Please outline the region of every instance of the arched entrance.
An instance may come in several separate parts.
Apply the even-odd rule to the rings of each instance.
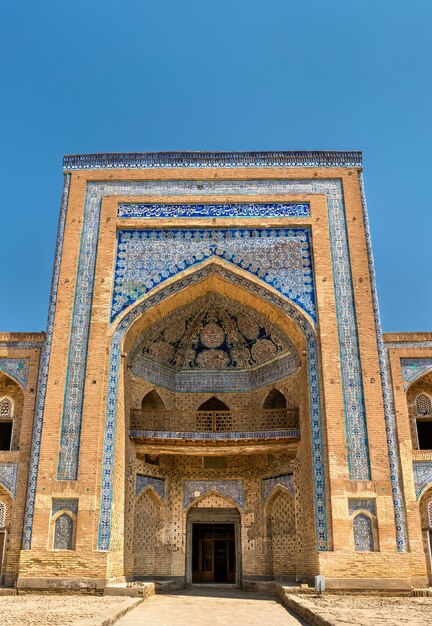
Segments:
[[[239,511],[231,501],[216,492],[210,492],[191,505],[187,515],[186,568],[186,583],[192,583],[241,584],[241,520]]]

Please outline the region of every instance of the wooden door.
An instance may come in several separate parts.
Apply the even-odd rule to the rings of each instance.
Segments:
[[[193,524],[193,530],[192,553],[192,579],[194,583],[235,583],[235,549],[234,524]]]

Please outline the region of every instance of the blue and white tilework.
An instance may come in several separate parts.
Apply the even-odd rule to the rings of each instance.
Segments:
[[[294,495],[294,481],[293,474],[289,473],[276,476],[264,478],[262,480],[262,498],[264,502],[268,499],[269,495],[279,486],[286,488],[293,497]]]
[[[154,288],[176,275],[213,257],[218,257],[258,277],[292,300],[316,321],[316,311],[309,229],[303,228],[277,229],[183,229],[119,230],[118,237],[111,321],[120,313]]]
[[[165,498],[165,480],[160,478],[137,474],[136,479],[136,493],[137,497],[145,488],[151,487],[160,498],[163,501]]]
[[[405,391],[410,384],[423,375],[427,373],[432,371],[432,358],[400,358],[401,365],[402,377]]]
[[[374,551],[373,533],[371,520],[367,515],[360,513],[353,520],[354,545],[356,551]]]
[[[205,266],[169,285],[138,304],[120,321],[113,334],[110,352],[110,369],[109,374],[103,464],[102,469],[102,487],[99,528],[99,549],[108,551],[110,539],[112,492],[113,486],[115,425],[116,419],[118,376],[122,341],[131,324],[147,310],[185,288],[197,284],[212,274],[216,274],[233,284],[244,288],[275,305],[292,318],[304,334],[307,346],[312,442],[313,473],[317,547],[321,550],[328,550],[328,537],[325,486],[324,462],[319,375],[318,364],[318,347],[314,329],[305,315],[288,300],[268,289],[240,275],[214,264]]]
[[[78,513],[78,498],[54,498],[52,501],[52,510],[51,515],[54,515],[60,511],[65,510],[70,512],[77,517]]]
[[[310,215],[310,203],[254,203],[206,204],[129,204],[125,203],[118,206],[118,217],[123,218],[191,218],[202,217],[206,218],[225,217],[306,217]]]
[[[369,512],[376,517],[376,503],[374,498],[367,499],[363,498],[348,498],[348,507],[350,517],[355,511],[364,510]]]
[[[68,376],[65,394],[65,427],[62,433],[63,452],[59,474],[75,476],[78,459],[82,398],[84,388],[86,356],[94,275],[96,250],[102,196],[183,195],[206,195],[303,194],[321,194],[326,195],[332,243],[332,258],[335,280],[337,316],[340,341],[342,377],[345,399],[348,448],[352,478],[367,478],[369,474],[369,463],[357,335],[350,269],[342,189],[340,180],[262,180],[178,181],[156,181],[88,182],[84,214],[84,219],[72,330],[68,363]]]
[[[205,432],[207,431],[193,432],[189,431],[185,432],[162,431],[146,430],[130,430],[128,435],[132,438],[139,438],[161,440],[167,439],[180,441],[188,439],[196,441],[199,440],[227,440],[258,439],[300,438],[300,429],[273,430],[247,431],[213,432]]]
[[[398,552],[404,552],[408,550],[408,543],[407,526],[405,505],[402,488],[402,479],[397,437],[395,412],[390,383],[390,366],[388,352],[389,344],[384,345],[381,324],[374,263],[368,214],[364,189],[363,173],[359,171],[359,178],[366,242],[374,316],[375,326],[383,400],[389,462],[396,530],[396,544]]]
[[[51,286],[47,325],[45,342],[41,351],[33,426],[26,503],[24,518],[23,541],[22,546],[24,550],[30,549],[36,490],[37,476],[38,472],[44,408],[54,322],[62,249],[64,237],[65,222],[71,179],[70,173],[64,176],[64,184],[57,233],[52,281]]]
[[[0,370],[9,376],[23,387],[26,388],[28,379],[29,369],[29,359],[5,358],[0,358]]]
[[[74,524],[72,519],[68,514],[64,513],[57,518],[55,523],[53,548],[57,550],[71,550],[73,546],[73,528]]]
[[[223,168],[242,167],[246,168],[267,167],[362,167],[362,153],[354,151],[350,152],[326,151],[281,151],[277,152],[183,152],[145,153],[117,153],[70,155],[64,157],[63,166],[65,170],[92,169],[120,169],[165,168],[187,167],[206,168],[210,167]]]
[[[186,508],[192,501],[208,492],[216,491],[228,497],[242,508],[244,505],[244,501],[243,482],[240,480],[221,480],[209,481],[192,480],[184,482],[184,507]]]
[[[18,463],[10,463],[6,462],[4,463],[0,463],[0,484],[4,486],[13,496],[15,499],[18,477]]]
[[[428,487],[432,485],[432,462],[413,462],[414,479],[416,494],[417,500],[421,495]]]

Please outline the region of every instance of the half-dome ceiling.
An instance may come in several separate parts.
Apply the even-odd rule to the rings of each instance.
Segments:
[[[213,293],[211,293],[175,311],[153,326],[141,337],[133,359],[133,373],[166,387],[185,391],[208,390],[226,388],[231,375],[244,373],[236,383],[234,379],[228,385],[238,390],[241,378],[246,390],[268,383],[267,378],[287,376],[298,369],[299,359],[293,343],[285,333],[256,311]],[[249,370],[261,370],[262,366],[267,366],[263,376],[244,376]],[[196,384],[189,390],[189,381],[195,379],[203,383],[198,390]],[[183,380],[186,388],[180,389]],[[199,374],[199,380],[192,375]]]

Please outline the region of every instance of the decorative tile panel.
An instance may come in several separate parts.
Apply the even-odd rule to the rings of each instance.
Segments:
[[[93,288],[96,248],[101,200],[104,195],[118,196],[151,195],[209,195],[300,194],[321,194],[326,196],[329,216],[333,270],[335,278],[337,318],[340,341],[342,378],[345,400],[348,454],[350,461],[351,477],[360,479],[369,477],[369,465],[362,385],[348,249],[342,189],[340,180],[241,180],[219,181],[158,181],[88,182],[84,214],[84,221],[74,313],[68,364],[68,376],[65,394],[65,411],[67,416],[62,433],[63,453],[59,470],[64,475],[76,475],[81,417],[82,395],[84,391],[86,352],[89,328],[91,296]],[[389,455],[397,458],[397,450],[389,438]],[[74,164],[69,160],[70,167],[80,167],[84,164],[80,156]],[[92,160],[90,156],[86,162],[89,167]],[[34,449],[36,453],[39,449],[39,442]],[[110,444],[106,457],[110,457]],[[101,512],[101,520],[106,515]],[[395,517],[398,510],[395,504]]]
[[[29,368],[29,359],[5,358],[0,358],[0,370],[9,376],[14,380],[25,388],[26,388],[28,380]]]
[[[428,487],[432,485],[432,462],[414,462],[413,465],[414,475],[414,479],[416,494],[417,500],[421,495]]]
[[[228,497],[243,509],[244,503],[243,482],[240,480],[222,480],[208,481],[192,480],[184,482],[184,506],[185,508],[195,499],[213,490],[218,492]]]
[[[388,351],[389,344],[384,345],[380,316],[375,270],[366,200],[364,189],[363,174],[359,172],[359,178],[363,215],[370,279],[371,292],[372,298],[377,346],[384,408],[384,415],[386,426],[387,446],[388,452],[396,531],[396,544],[398,552],[404,552],[408,550],[408,542],[406,513],[402,487],[402,478],[398,445],[394,404],[390,382],[390,365]]]
[[[401,358],[400,360],[401,364],[402,378],[405,390],[414,380],[429,372],[432,371],[432,358]]]
[[[369,499],[353,498],[348,498],[348,504],[349,514],[350,516],[356,511],[364,510],[369,511],[372,515],[376,516],[376,502],[374,498]]]
[[[181,152],[147,153],[117,153],[70,155],[64,156],[63,165],[64,170],[91,169],[140,169],[144,168],[209,167],[223,168],[238,167],[248,168],[265,167],[362,167],[362,152],[312,151],[285,151],[271,152]]]
[[[23,542],[22,546],[24,550],[30,549],[36,490],[37,477],[39,462],[44,408],[51,348],[52,338],[57,297],[60,267],[65,225],[65,221],[71,180],[70,174],[65,174],[63,192],[60,210],[51,287],[46,334],[46,339],[42,349],[40,357],[38,379],[33,426],[32,439],[29,466],[28,481],[23,530]]]
[[[200,440],[204,441],[221,440],[266,439],[295,438],[300,438],[300,429],[285,429],[282,430],[237,431],[221,432],[208,432],[204,431],[194,432],[189,431],[185,432],[161,431],[149,430],[130,430],[128,435],[132,438],[142,438],[160,440],[168,439],[171,440]]]
[[[202,217],[206,218],[225,217],[306,217],[310,215],[310,203],[242,203],[220,204],[130,204],[121,203],[118,207],[118,217],[123,218],[189,218]]]
[[[14,498],[16,497],[16,491],[18,479],[18,463],[0,463],[0,483],[10,492],[11,492]]]
[[[262,479],[262,498],[264,502],[265,502],[276,487],[281,486],[287,489],[292,496],[294,496],[294,481],[293,474],[289,473],[290,474],[282,474],[277,476],[265,478]]]
[[[372,528],[372,523],[369,517],[363,514],[358,514],[353,520],[354,545],[356,551],[374,551],[373,535]]]
[[[165,499],[165,480],[160,478],[137,474],[136,479],[136,495],[139,495],[142,491],[148,487],[154,488],[155,493],[159,496],[162,501]]]
[[[73,515],[78,516],[78,499],[74,498],[54,498],[52,501],[52,508],[51,515],[55,515],[58,511],[66,510],[70,511]]]
[[[54,536],[54,543],[53,548],[59,550],[72,550],[73,546],[73,528],[74,524],[72,518],[65,513],[58,517],[55,523]]]
[[[309,229],[303,228],[284,229],[180,229],[118,230],[118,242],[116,259],[111,321],[120,313],[150,291],[175,275],[214,256],[222,259],[258,277],[292,300],[316,321],[316,311]]]

